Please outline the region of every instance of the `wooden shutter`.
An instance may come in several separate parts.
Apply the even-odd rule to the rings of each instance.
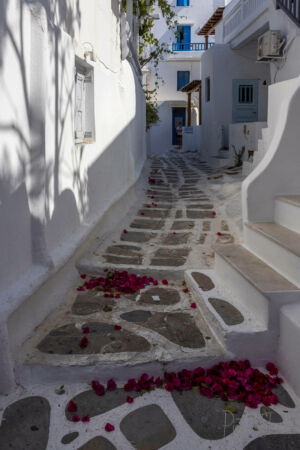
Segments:
[[[75,140],[83,140],[85,133],[85,76],[78,72],[76,72],[75,91]]]
[[[94,100],[93,79],[93,75],[92,71],[86,75],[84,80],[85,86],[85,128],[84,137],[87,139],[92,139],[94,134]]]

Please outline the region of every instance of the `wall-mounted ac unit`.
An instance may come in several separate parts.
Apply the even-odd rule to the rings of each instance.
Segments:
[[[273,58],[275,59],[281,57],[281,47],[282,47],[280,39],[280,30],[270,30],[258,38],[258,50],[257,61],[268,61]]]

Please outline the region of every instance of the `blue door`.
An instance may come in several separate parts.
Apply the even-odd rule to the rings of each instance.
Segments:
[[[183,127],[184,127],[186,123],[186,108],[177,107],[173,107],[175,108],[172,108],[172,144],[174,145],[178,145],[178,142],[176,134],[176,127],[179,125],[180,121]]]
[[[178,26],[177,27],[177,50],[185,51],[189,51],[190,50],[191,36],[191,26],[184,26],[180,25]]]
[[[233,97],[233,104],[232,115],[233,123],[250,122],[254,122],[258,121],[258,91],[259,87],[258,80],[244,79],[234,79],[233,82],[233,89],[232,93]]]

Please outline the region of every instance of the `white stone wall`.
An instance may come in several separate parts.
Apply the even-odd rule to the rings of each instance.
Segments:
[[[245,78],[248,79],[259,79],[259,91],[258,122],[264,122],[267,118],[267,104],[268,86],[270,82],[269,66],[262,64],[255,64],[255,50],[250,48],[238,50],[232,50],[229,45],[216,45],[204,54],[202,60],[202,102],[203,108],[202,117],[201,150],[204,156],[208,156],[217,155],[220,148],[219,130],[224,125],[225,133],[225,144],[229,146],[229,126],[232,122],[232,80]],[[211,80],[211,101],[206,103],[205,80],[208,76]]]
[[[144,164],[146,151],[145,136],[145,102],[144,93],[133,69],[127,61],[122,62],[120,54],[120,0],[105,1],[99,0],[63,0],[56,2],[45,0],[33,3],[14,0],[5,0],[0,15],[0,95],[1,99],[0,130],[0,308],[9,301],[17,304],[19,298],[33,291],[66,261],[103,215],[136,181]],[[84,58],[84,52],[93,50],[93,61],[88,61],[94,70],[95,139],[93,143],[82,145],[74,145],[74,77],[75,55]]]

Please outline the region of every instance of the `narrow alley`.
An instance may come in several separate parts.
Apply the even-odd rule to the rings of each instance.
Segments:
[[[279,398],[278,405],[254,410],[237,401],[224,402],[219,398],[207,398],[194,389],[182,391],[164,388],[157,380],[166,373],[193,371],[211,367],[229,357],[224,334],[234,332],[241,335],[258,328],[249,311],[214,283],[214,245],[230,246],[239,241],[240,209],[238,194],[242,177],[239,169],[211,169],[192,152],[182,156],[174,151],[169,157],[153,158],[149,163],[139,204],[129,211],[126,222],[122,223],[103,240],[97,235],[88,253],[78,262],[78,283],[60,308],[38,327],[20,350],[19,369],[19,385],[17,391],[1,399],[3,418],[0,430],[0,448],[26,448],[39,450],[48,444],[47,449],[71,448],[84,450],[101,449],[107,450],[152,449],[164,448],[172,450],[197,449],[283,449],[286,441],[272,435],[278,434],[278,426],[285,435],[298,432],[300,403],[291,389],[280,385],[273,390]],[[132,274],[144,278],[145,288],[129,293],[104,288],[98,283],[90,284],[91,280],[99,280],[126,271],[124,286]],[[129,386],[135,378],[144,381],[144,390],[134,390]],[[291,448],[299,448],[299,433],[290,437]]]

